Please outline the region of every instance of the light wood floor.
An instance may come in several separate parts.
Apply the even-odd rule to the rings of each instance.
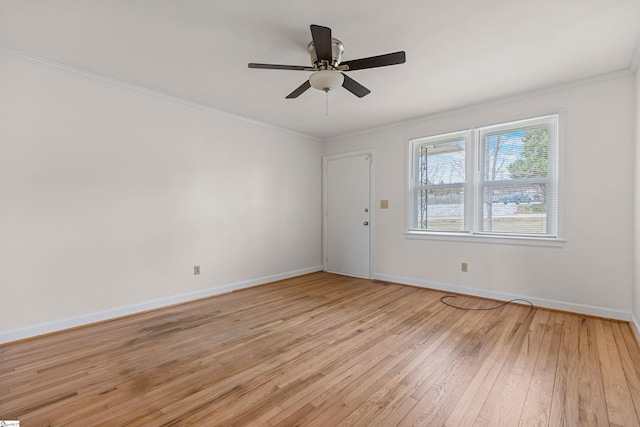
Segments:
[[[314,274],[0,347],[0,419],[19,419],[23,426],[216,425],[387,426],[404,425],[493,426],[541,425],[558,426],[640,426],[640,349],[629,324],[511,304],[493,311],[461,311],[441,304],[441,292],[320,273]],[[495,302],[469,297],[459,297],[451,302],[469,307],[489,307]]]

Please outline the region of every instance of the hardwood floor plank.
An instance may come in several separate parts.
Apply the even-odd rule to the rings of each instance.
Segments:
[[[455,347],[445,363],[434,369],[434,375],[419,387],[425,392],[415,390],[412,396],[420,399],[417,404],[402,422],[403,425],[443,425],[467,389],[472,378],[476,375],[489,352],[487,349],[492,348],[499,337],[501,330],[498,326],[502,323],[492,314],[484,313],[474,314],[473,323],[479,326],[471,329]]]
[[[579,324],[579,344],[577,356],[578,360],[575,364],[579,368],[574,382],[578,385],[579,403],[578,407],[579,413],[579,421],[584,425],[602,425],[607,422],[608,418],[606,408],[604,385],[602,380],[601,367],[599,367],[599,359],[597,343],[598,338],[593,327],[602,320],[595,321],[591,318],[581,318]]]
[[[556,321],[556,318],[563,317],[561,313],[551,312],[547,322],[540,324],[540,327],[544,327],[544,335],[540,350],[531,380],[522,412],[519,426],[546,426],[550,425],[549,421],[553,392],[553,382],[548,379],[553,378],[557,367],[558,353],[562,336],[562,323]]]
[[[528,386],[528,377],[531,365],[536,361],[540,335],[537,328],[530,328],[537,312],[530,308],[525,317],[519,319],[518,328],[515,332],[514,337],[515,342],[503,364],[490,392],[481,408],[478,418],[492,420],[493,425],[517,425]]]
[[[636,411],[636,415],[640,418],[640,346],[633,332],[629,323],[616,322],[612,322],[612,327],[621,359],[627,382]]]
[[[461,311],[441,303],[442,292],[319,272],[41,337],[0,346],[0,419],[19,419],[25,426],[159,426],[182,425],[213,426],[272,426],[523,425],[638,425],[640,402],[640,347],[629,324],[511,304],[492,311]],[[493,301],[458,295],[455,302],[462,307],[479,308],[497,305]]]
[[[444,425],[449,426],[473,425],[490,393],[496,380],[502,369],[511,349],[516,342],[517,330],[522,326],[522,319],[512,314],[505,314],[516,308],[510,307],[504,307],[505,317],[503,321],[503,329],[493,348],[484,359],[475,375],[470,379],[469,384],[445,421]],[[523,311],[521,316],[526,316]]]
[[[639,425],[637,414],[629,410],[633,405],[630,393],[614,337],[610,321],[600,321],[595,323],[595,332],[599,357],[607,411],[609,423],[612,425],[622,426]]]

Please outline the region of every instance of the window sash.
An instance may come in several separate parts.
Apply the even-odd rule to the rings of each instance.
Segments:
[[[477,129],[478,168],[475,175],[476,191],[476,212],[475,233],[521,236],[557,237],[557,196],[555,183],[557,132],[557,115],[552,115]],[[488,180],[486,165],[492,165],[495,173],[495,164],[502,161],[501,166],[508,170],[510,176],[509,164],[527,160],[525,141],[529,138],[535,142],[537,137],[536,132],[543,129],[547,141],[540,147],[533,147],[538,149],[528,155],[536,162],[544,161],[547,170],[531,171],[535,173],[547,172],[544,176]],[[520,205],[524,198],[523,206],[527,205],[525,210],[518,207],[515,214],[497,216],[496,221],[502,222],[498,227],[494,227],[493,206],[487,206],[484,197],[485,189],[504,190],[503,203]],[[503,154],[498,155],[498,150],[503,149],[497,144],[492,152],[487,145],[491,142],[490,138],[499,138],[492,143],[498,144],[501,136],[505,137]],[[543,197],[542,203],[534,201],[531,205],[529,199],[531,195]],[[546,157],[536,158],[540,149],[546,153]],[[515,160],[508,161],[505,156],[518,156]],[[540,189],[544,184],[544,190]]]
[[[423,138],[411,142],[411,156],[412,160],[411,171],[411,183],[409,210],[410,214],[409,229],[417,231],[466,232],[468,228],[468,214],[465,207],[464,198],[466,194],[469,172],[467,155],[468,149],[468,131]],[[444,155],[456,153],[458,158],[461,153],[462,159],[450,159],[451,162],[456,161],[461,162],[456,172],[460,179],[445,183],[423,183],[429,181],[429,156],[440,157],[440,163],[449,160]],[[451,213],[436,213],[438,204],[435,192],[439,190],[443,191],[459,189],[458,199],[462,205],[463,215],[454,214],[450,217]],[[443,226],[444,217],[450,220],[454,226]],[[429,191],[433,193],[433,203],[429,203]],[[436,177],[442,181],[446,179],[451,181],[451,177]],[[419,204],[420,199],[424,202],[424,206]],[[430,155],[428,149],[434,150]],[[437,215],[441,216],[439,221]]]

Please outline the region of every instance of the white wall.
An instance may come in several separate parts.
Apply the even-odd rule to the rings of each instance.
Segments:
[[[428,118],[385,129],[338,138],[325,142],[324,154],[329,155],[371,148],[375,149],[374,248],[374,270],[376,278],[499,298],[526,297],[538,305],[629,320],[631,309],[633,261],[634,127],[634,83],[632,73],[621,73],[606,79],[495,103]],[[566,242],[562,248],[405,239],[406,141],[413,138],[561,111],[564,118],[564,226]],[[389,210],[378,209],[380,199],[389,199]],[[462,261],[469,263],[469,273],[462,273],[459,268]]]
[[[303,136],[243,121],[38,63],[0,53],[0,342],[115,315],[241,286],[316,270],[321,267],[321,142]],[[201,265],[201,276],[193,276],[193,265]]]
[[[633,282],[634,254],[633,194],[640,184],[634,165],[640,157],[633,144],[640,144],[640,111],[640,74],[619,76],[575,87],[436,116],[390,128],[338,138],[322,144],[310,138],[224,116],[12,56],[0,56],[0,342],[167,303],[318,269],[321,263],[321,156],[375,148],[374,270],[376,277],[491,296],[525,296],[538,304],[613,317],[640,316],[640,280]],[[554,248],[405,239],[405,224],[406,142],[411,138],[558,111],[565,111],[565,246]],[[389,210],[377,209],[379,199],[390,199]],[[469,262],[469,273],[460,273],[460,261]],[[192,267],[201,264],[202,275],[193,277]],[[640,230],[634,237],[640,244]]]

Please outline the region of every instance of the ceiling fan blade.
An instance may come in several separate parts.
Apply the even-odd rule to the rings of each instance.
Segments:
[[[371,91],[343,73],[344,79],[342,86],[349,91],[358,97],[361,98],[369,94]]]
[[[342,62],[340,65],[347,65],[349,71],[372,68],[392,65],[401,64],[406,61],[406,55],[404,51],[397,52],[371,57]]]
[[[249,63],[248,66],[250,68],[264,69],[285,70],[308,71],[313,71],[313,68],[302,66],[281,65],[271,64]]]
[[[286,96],[286,99],[291,99],[296,98],[310,88],[311,86],[310,82],[307,80],[290,94]]]
[[[311,25],[310,27],[313,41],[316,53],[317,59],[321,61],[324,60],[331,62],[332,60],[332,41],[331,30],[330,28],[316,25]]]

